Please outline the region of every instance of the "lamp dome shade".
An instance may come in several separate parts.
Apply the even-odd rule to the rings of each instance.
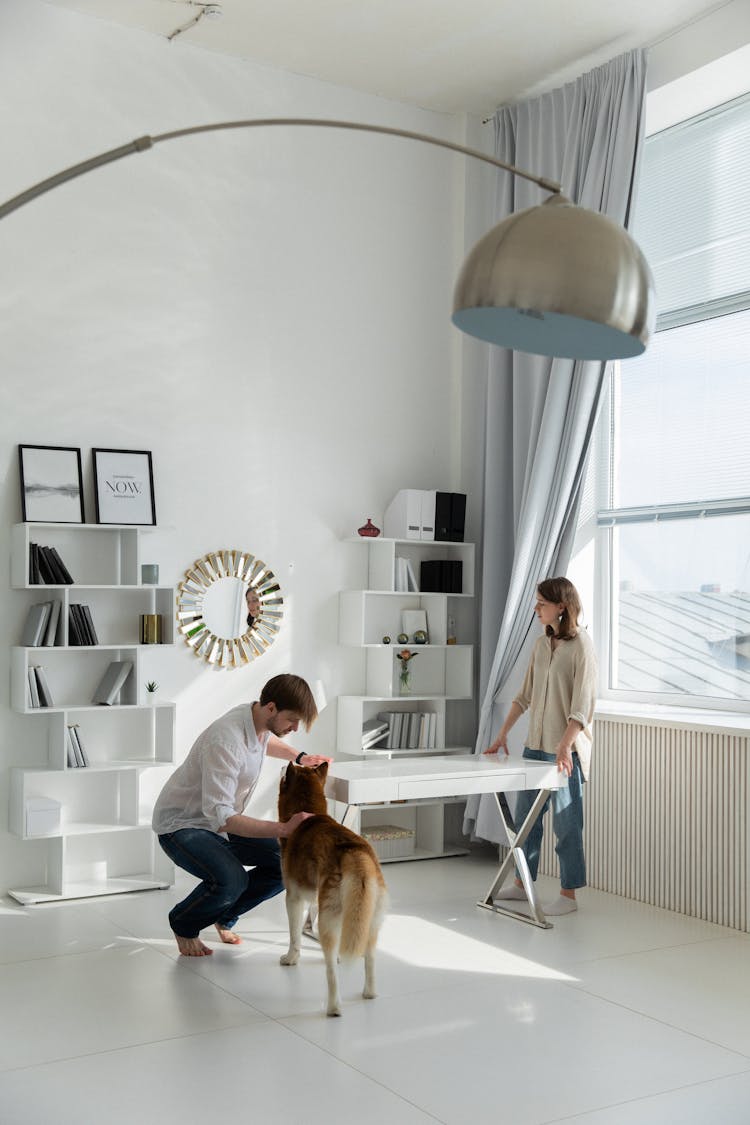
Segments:
[[[639,356],[645,349],[655,322],[654,286],[651,271],[639,247],[621,226],[599,213],[575,205],[559,194],[541,204],[511,215],[486,234],[469,253],[455,286],[453,324],[468,334],[503,347],[542,355],[585,360],[606,360]]]

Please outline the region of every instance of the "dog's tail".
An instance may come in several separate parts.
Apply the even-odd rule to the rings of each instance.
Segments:
[[[369,943],[375,941],[386,907],[386,893],[375,873],[363,872],[356,869],[344,872],[341,885],[342,907],[342,924],[339,954],[342,959],[362,958]]]

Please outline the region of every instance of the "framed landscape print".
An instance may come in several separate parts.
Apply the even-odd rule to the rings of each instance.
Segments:
[[[84,523],[84,518],[81,457],[80,448],[28,445],[18,445],[21,493],[22,515],[23,522]]]
[[[94,483],[96,511],[96,523],[101,524],[128,525],[155,525],[156,521],[152,461],[151,452],[107,449],[93,449]]]

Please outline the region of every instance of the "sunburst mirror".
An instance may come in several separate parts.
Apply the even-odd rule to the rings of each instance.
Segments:
[[[237,550],[221,550],[203,556],[188,569],[178,587],[177,600],[177,620],[179,632],[196,655],[217,669],[229,669],[243,666],[264,653],[278,635],[283,615],[283,597],[276,576],[264,562],[248,552]]]

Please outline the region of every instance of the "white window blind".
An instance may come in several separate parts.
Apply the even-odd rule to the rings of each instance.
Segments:
[[[750,298],[750,94],[650,137],[645,143],[640,189],[633,232],[655,274],[659,328],[748,306]]]
[[[610,506],[614,508],[708,501],[750,496],[750,310],[655,333],[644,356],[624,363],[617,385],[613,431]]]

